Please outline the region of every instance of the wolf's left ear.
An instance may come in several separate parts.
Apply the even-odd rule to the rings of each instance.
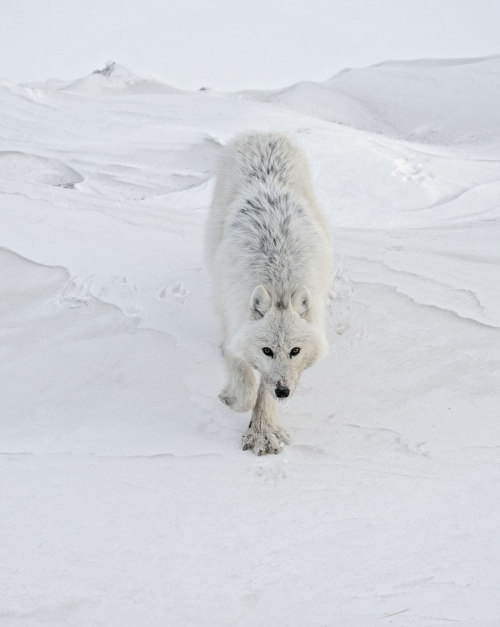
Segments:
[[[271,306],[271,296],[263,286],[259,284],[254,290],[251,296],[250,303],[250,314],[253,320],[257,320],[263,317],[269,310]]]
[[[311,296],[307,286],[303,285],[293,294],[291,300],[293,309],[304,319],[309,320],[309,316],[311,303]]]

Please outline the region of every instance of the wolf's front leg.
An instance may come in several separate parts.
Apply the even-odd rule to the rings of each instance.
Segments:
[[[255,405],[257,397],[257,385],[253,371],[250,366],[224,349],[224,355],[229,379],[228,383],[219,395],[220,400],[236,412],[246,412],[251,410]]]
[[[276,402],[268,391],[264,383],[261,381],[258,392],[257,401],[253,410],[252,418],[247,432],[243,437],[243,450],[252,450],[255,454],[259,455],[270,453],[278,454],[282,449],[284,445],[290,443],[290,439],[284,430],[277,426],[276,421]]]

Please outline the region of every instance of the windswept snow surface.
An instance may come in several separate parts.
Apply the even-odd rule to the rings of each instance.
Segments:
[[[102,625],[106,626],[371,627],[378,625],[433,627],[454,623],[469,627],[499,627],[500,611],[500,58],[392,63],[345,72],[324,83],[302,83],[278,92],[182,92],[113,64],[83,80],[19,86],[3,80],[0,90],[0,356],[1,545],[0,616],[6,627]],[[281,409],[281,422],[294,440],[279,456],[258,457],[240,450],[240,439],[250,417],[230,412],[216,397],[224,382],[219,333],[202,256],[202,230],[210,202],[217,153],[235,133],[253,128],[279,130],[295,135],[310,157],[318,195],[330,219],[336,240],[336,267],[330,307],[330,356],[304,374],[296,395]]]

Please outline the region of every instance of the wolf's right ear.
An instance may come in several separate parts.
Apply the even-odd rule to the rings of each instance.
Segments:
[[[262,318],[269,310],[271,306],[271,297],[265,288],[261,284],[254,289],[254,290],[251,296],[250,303],[250,314],[252,319],[257,320]]]

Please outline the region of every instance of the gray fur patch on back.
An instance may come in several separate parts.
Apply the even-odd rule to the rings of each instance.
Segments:
[[[252,197],[246,199],[228,226],[233,232],[233,236],[245,250],[247,258],[251,260],[250,270],[280,292],[285,292],[284,286],[300,276],[313,252],[310,248],[310,234],[314,227],[300,205],[285,191],[271,189],[261,186]],[[282,310],[286,308],[286,301],[280,298]]]

